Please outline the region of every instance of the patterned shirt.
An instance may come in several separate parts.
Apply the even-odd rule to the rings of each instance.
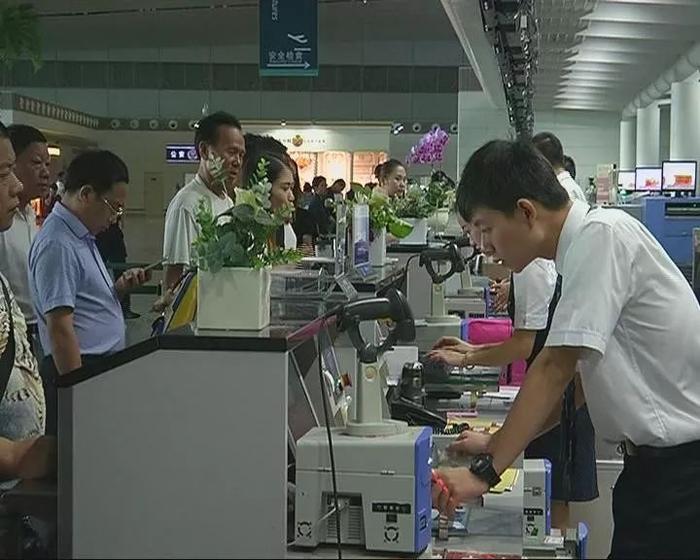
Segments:
[[[45,401],[42,381],[38,371],[38,366],[28,339],[25,318],[12,293],[5,277],[0,274],[0,280],[8,289],[11,301],[12,316],[14,321],[15,353],[14,366],[9,379],[6,391],[0,402],[0,436],[13,440],[24,439],[44,434],[45,425]],[[8,344],[10,327],[9,315],[5,299],[0,292],[0,353],[4,352]]]

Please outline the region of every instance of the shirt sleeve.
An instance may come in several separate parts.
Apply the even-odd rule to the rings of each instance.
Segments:
[[[54,242],[48,242],[40,248],[34,258],[30,272],[34,283],[36,296],[34,302],[38,312],[44,315],[58,308],[65,307],[74,309],[81,278],[82,268],[78,257],[73,249],[62,244]]]
[[[633,259],[629,249],[624,245],[624,237],[610,225],[592,221],[582,228],[577,239],[573,242],[566,255],[562,271],[562,293],[556,309],[546,343],[548,347],[565,346],[586,348],[604,354],[620,315],[632,292]]]
[[[539,330],[546,328],[549,311],[549,306],[555,290],[557,275],[553,262],[542,259],[537,259],[531,263],[520,272],[513,274],[513,284],[510,288],[514,290],[514,329]]]
[[[198,227],[194,217],[190,211],[184,207],[179,207],[166,217],[163,256],[168,264],[180,264],[189,265],[191,260],[191,244],[197,238]]]

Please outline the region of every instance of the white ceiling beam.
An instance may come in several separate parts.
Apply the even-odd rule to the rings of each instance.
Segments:
[[[590,51],[605,51],[634,53],[643,52],[648,52],[653,53],[659,51],[659,44],[639,39],[615,38],[583,37],[583,40],[578,44],[571,47],[571,51],[579,51],[583,50]]]
[[[643,4],[633,5],[622,3],[611,3],[600,3],[591,13],[585,15],[581,18],[588,21],[615,22],[625,22],[645,24],[684,25],[696,25],[700,23],[700,12],[696,6]]]
[[[638,24],[626,22],[604,22],[594,21],[584,30],[579,32],[579,36],[588,37],[613,38],[624,39],[628,38],[633,39],[661,41],[667,41],[672,34],[673,39],[677,41],[687,41],[692,42],[697,40],[697,29],[692,26],[670,26],[650,24]]]
[[[496,107],[501,108],[505,107],[505,98],[500,71],[493,48],[484,31],[481,16],[480,3],[469,0],[441,0],[442,5],[462,46],[472,68],[475,73],[484,92],[491,103]]]

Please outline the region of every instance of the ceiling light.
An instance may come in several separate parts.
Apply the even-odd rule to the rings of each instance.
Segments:
[[[285,127],[287,124],[286,120],[282,120],[280,124],[283,127]]]
[[[61,155],[61,151],[60,147],[56,146],[49,146],[48,148],[48,152],[51,157],[60,157]]]

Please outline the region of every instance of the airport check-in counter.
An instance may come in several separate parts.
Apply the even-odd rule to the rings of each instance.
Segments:
[[[345,419],[342,371],[354,374],[355,349],[334,331],[333,320],[343,295],[319,302],[272,300],[272,324],[260,331],[199,331],[191,326],[141,342],[62,377],[59,381],[58,557],[229,557],[284,557],[287,550],[289,456],[293,462],[294,441],[313,425],[323,425],[322,386],[331,402],[331,423],[338,424]],[[402,277],[400,271],[392,267],[366,278],[349,278],[361,297],[369,297]],[[322,384],[318,366],[322,362],[326,383]]]

